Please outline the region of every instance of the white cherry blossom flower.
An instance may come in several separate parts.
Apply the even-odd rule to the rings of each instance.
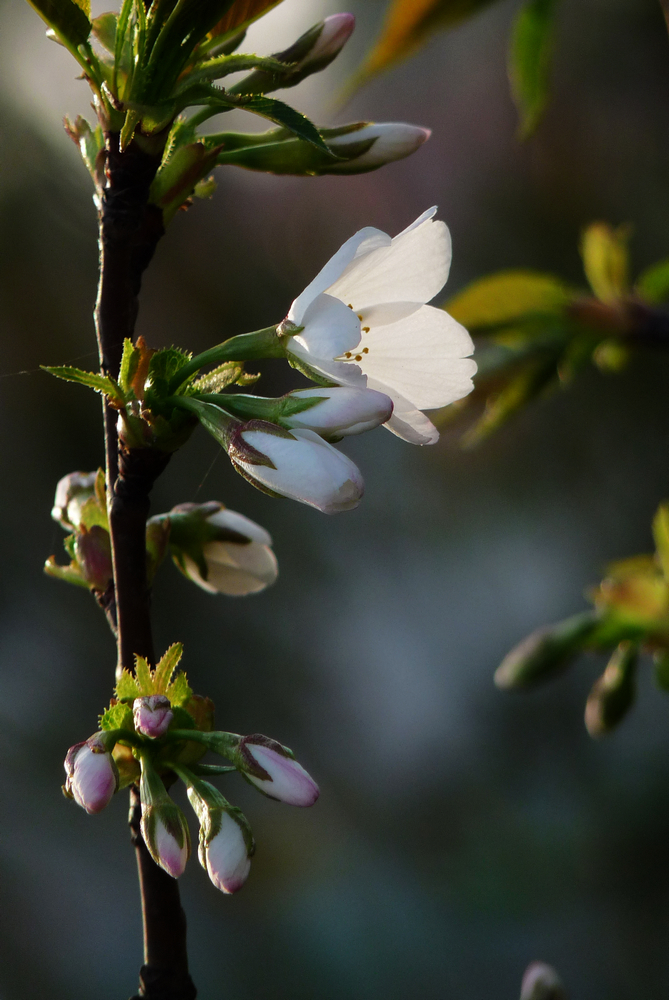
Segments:
[[[337,252],[295,301],[278,332],[289,337],[286,350],[302,368],[339,385],[370,388],[383,392],[392,399],[395,410],[385,426],[402,439],[417,444],[435,443],[440,434],[422,410],[444,407],[470,393],[477,364],[469,357],[474,347],[468,332],[443,310],[425,304],[435,297],[446,282],[451,262],[451,239],[445,223],[432,220],[437,208],[433,206],[394,239],[378,229],[368,227],[355,234]],[[295,325],[304,328],[293,336],[290,331]]]

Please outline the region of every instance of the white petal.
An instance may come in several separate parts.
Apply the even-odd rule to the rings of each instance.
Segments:
[[[439,208],[435,205],[426,210],[413,222],[395,237],[394,236],[394,241],[415,229],[421,225],[426,221],[432,219],[436,214]]]
[[[278,564],[273,551],[267,546],[254,543],[245,546],[231,543],[213,542],[205,546],[203,553],[208,565],[209,573],[207,581],[216,591],[232,596],[240,596],[261,591],[276,580],[278,573]]]
[[[439,432],[426,415],[398,393],[393,393],[394,410],[391,418],[383,425],[394,434],[406,442],[417,445],[427,445],[436,443],[439,438]]]
[[[385,392],[395,400],[394,389],[421,410],[444,406],[467,395],[473,388],[471,380],[476,370],[476,362],[464,356],[473,352],[473,344],[467,331],[443,310],[428,306],[424,306],[405,319],[393,324],[372,329],[369,334],[365,334],[363,342],[369,349],[361,364],[363,370],[374,383],[373,387]]]
[[[429,302],[441,289],[447,280],[451,258],[451,240],[447,226],[441,221],[433,221],[426,212],[419,220],[392,240],[391,245],[377,249],[361,258],[352,261],[337,280],[327,288],[327,293],[352,304],[358,312],[373,305],[392,302]]]
[[[255,522],[239,513],[226,508],[208,516],[207,522],[217,527],[233,531],[263,545],[272,545],[272,539],[267,531]]]
[[[327,378],[338,383],[343,376],[350,380],[355,374],[349,370],[350,366],[345,362],[338,362],[333,359],[355,349],[360,340],[360,322],[357,315],[342,302],[328,295],[323,294],[318,296],[306,311],[303,321],[305,328],[301,334],[290,338],[288,345],[288,351]],[[362,387],[366,384],[358,369],[358,379],[356,383]]]
[[[305,312],[316,297],[326,290],[342,273],[346,268],[357,256],[364,255],[378,247],[390,245],[391,240],[389,236],[381,231],[372,227],[366,227],[349,238],[321,270],[301,294],[293,302],[289,311],[287,318],[298,325],[302,325]]]

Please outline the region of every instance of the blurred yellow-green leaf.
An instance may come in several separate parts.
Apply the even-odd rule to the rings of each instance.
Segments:
[[[596,222],[587,227],[582,236],[581,251],[586,275],[595,295],[604,303],[614,303],[628,293],[629,286],[628,277],[628,252],[627,245],[630,233],[629,226],[622,226],[615,229],[606,223]]]
[[[509,45],[508,68],[511,89],[520,117],[519,136],[525,139],[534,131],[545,109],[549,94],[549,73],[556,0],[528,0],[522,6],[514,22]]]
[[[638,659],[638,646],[630,642],[622,642],[615,650],[605,670],[595,683],[587,700],[585,711],[585,725],[592,738],[601,738],[613,730],[623,719],[633,704],[636,693],[636,670]]]
[[[87,15],[88,11],[84,3],[78,3],[73,0],[29,0],[30,4],[40,15],[47,24],[58,36],[61,40],[75,47],[85,42],[89,37],[91,30],[91,25]]]
[[[635,288],[636,293],[641,297],[652,303],[660,303],[669,299],[669,259],[665,259],[653,265],[641,273],[637,281]]]
[[[556,356],[543,356],[524,365],[521,371],[512,378],[499,393],[488,398],[483,414],[479,419],[465,434],[462,439],[462,447],[469,448],[477,445],[495,431],[514,414],[540,393],[558,381]]]
[[[529,314],[559,314],[574,296],[566,286],[554,276],[528,270],[507,270],[475,281],[447,302],[444,308],[457,320],[469,329],[512,323]]]
[[[662,503],[658,509],[653,522],[653,534],[656,547],[657,557],[663,573],[667,581],[669,581],[669,503]]]
[[[414,53],[434,31],[450,28],[490,4],[493,0],[391,0],[380,35],[355,78],[357,84],[384,70]]]

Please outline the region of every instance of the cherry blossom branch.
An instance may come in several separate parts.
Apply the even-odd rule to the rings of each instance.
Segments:
[[[159,165],[161,155],[141,148],[135,140],[121,152],[118,133],[106,133],[106,185],[100,197],[99,218],[100,273],[95,318],[101,369],[116,378],[119,372],[124,339],[133,339],[142,277],[163,232],[162,212],[148,203],[150,186]],[[118,670],[133,668],[135,655],[144,656],[151,664],[155,663],[146,562],[146,525],[151,487],[170,459],[168,454],[149,448],[127,448],[119,443],[116,411],[104,403],[104,424],[108,507],[114,578],[113,591],[104,595],[103,604],[118,641]],[[141,809],[137,789],[131,789],[131,832],[137,855],[144,929],[144,963],[140,975],[140,996],[160,1000],[192,1000],[197,993],[188,972],[185,916],[180,905],[178,883],[153,862],[140,833]]]

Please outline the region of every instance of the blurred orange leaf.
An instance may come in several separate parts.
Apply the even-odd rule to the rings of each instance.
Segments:
[[[236,0],[226,14],[211,31],[210,35],[214,37],[231,33],[241,30],[279,4],[282,0]]]
[[[450,28],[489,4],[493,0],[392,0],[385,19],[381,34],[356,77],[358,83],[382,71],[410,55],[421,46],[430,34],[438,30]]]

